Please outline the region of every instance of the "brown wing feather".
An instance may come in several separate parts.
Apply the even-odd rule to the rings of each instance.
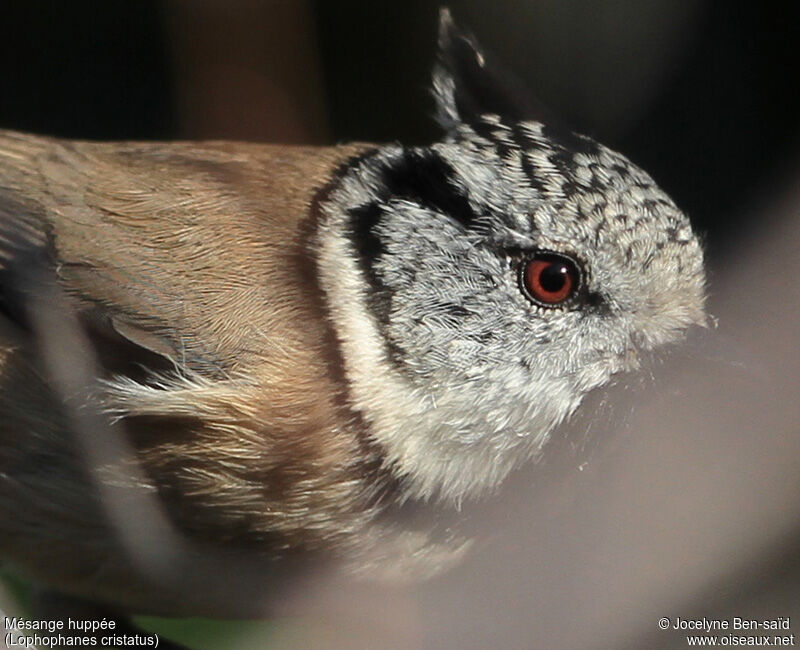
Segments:
[[[124,416],[144,469],[157,485],[175,522],[188,534],[212,541],[230,538],[234,529],[239,543],[284,549],[336,544],[366,515],[364,463],[374,463],[354,414],[347,408],[332,339],[306,250],[307,220],[314,194],[328,182],[337,166],[364,148],[360,146],[316,149],[222,143],[189,144],[75,143],[0,132],[0,286],[6,278],[4,316],[0,315],[0,464],[0,520],[10,522],[23,507],[30,517],[0,525],[1,547],[28,565],[47,562],[48,544],[54,531],[37,525],[53,511],[53,493],[60,512],[75,508],[59,530],[61,549],[85,560],[106,542],[98,532],[88,544],[85,531],[101,529],[87,480],[81,477],[59,401],[36,368],[36,345],[24,331],[24,296],[13,296],[8,276],[27,250],[45,254],[81,317],[102,361],[105,343],[128,342],[133,360],[163,370],[153,359],[169,356],[179,371],[155,385],[118,380],[107,398],[111,407]],[[102,584],[76,585],[83,577],[70,575],[61,579],[76,591],[103,590]],[[37,467],[37,458],[48,458],[48,473]]]
[[[60,276],[67,290],[87,305],[100,306],[122,324],[141,327],[165,338],[180,361],[198,370],[214,362],[226,370],[251,363],[255,357],[269,356],[270,342],[280,340],[281,352],[297,334],[296,319],[305,317],[292,258],[298,254],[302,230],[313,196],[342,162],[358,148],[302,148],[216,143],[202,144],[68,143],[14,135],[0,140],[0,189],[2,200],[28,203],[29,209],[16,221],[38,229],[49,239]]]

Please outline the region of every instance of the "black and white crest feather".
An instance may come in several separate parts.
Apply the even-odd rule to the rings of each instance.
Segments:
[[[501,66],[491,54],[484,51],[471,34],[460,29],[454,22],[448,9],[444,8],[440,11],[438,43],[438,60],[433,70],[432,89],[436,102],[436,115],[439,122],[446,130],[451,131],[461,123],[474,124],[486,115],[502,116],[510,121],[537,120],[555,123],[558,119],[541,101],[534,97],[513,73]]]

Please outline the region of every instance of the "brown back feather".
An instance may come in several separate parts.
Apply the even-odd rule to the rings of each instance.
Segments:
[[[135,380],[147,380],[148,372],[134,371],[142,364],[161,373],[175,366],[177,372],[157,385],[129,384],[107,398],[111,407],[125,417],[139,460],[165,500],[173,520],[189,535],[209,541],[241,544],[270,552],[337,546],[371,514],[365,467],[379,464],[367,442],[363,426],[349,408],[330,329],[307,251],[311,202],[339,165],[365,147],[307,148],[225,143],[74,143],[0,132],[0,286],[18,261],[19,239],[46,252],[62,286],[79,311],[108,375],[123,371]],[[49,533],[36,523],[57,509],[65,519],[60,531],[68,553],[85,554],[90,546],[108,546],[100,532],[87,544],[86,530],[104,530],[92,501],[91,479],[81,474],[59,400],[36,369],[36,343],[12,316],[23,311],[5,291],[7,317],[0,316],[0,523],[4,549],[30,564],[31,543],[45,554]],[[43,473],[37,459],[47,458],[49,472]],[[51,501],[60,489],[60,506]],[[24,509],[27,525],[17,517]]]

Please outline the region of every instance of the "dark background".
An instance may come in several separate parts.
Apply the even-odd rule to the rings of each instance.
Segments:
[[[438,3],[422,0],[383,2],[348,0],[305,2],[182,0],[93,1],[4,3],[0,23],[0,127],[78,138],[123,139],[225,138],[318,143],[354,140],[423,143],[437,136],[427,84],[433,57]],[[792,3],[659,0],[626,3],[579,0],[501,1],[451,0],[455,19],[475,33],[484,46],[518,75],[542,101],[572,127],[620,150],[647,169],[689,214],[707,240],[712,261],[740,233],[748,207],[783,178],[797,157],[800,131],[800,95],[797,91],[798,13]]]

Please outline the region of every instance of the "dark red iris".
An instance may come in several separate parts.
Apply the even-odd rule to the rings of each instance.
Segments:
[[[577,291],[580,280],[580,274],[576,265],[571,259],[565,256],[553,253],[539,253],[533,258],[524,263],[521,272],[521,282],[526,293],[535,302],[543,306],[553,307],[558,306],[569,300]]]

